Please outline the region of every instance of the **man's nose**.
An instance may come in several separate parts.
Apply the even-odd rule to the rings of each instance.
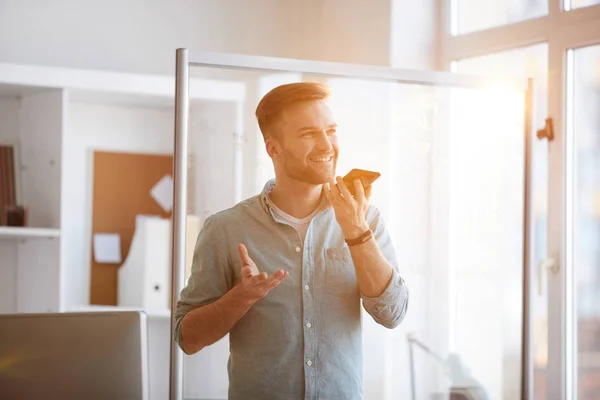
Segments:
[[[321,151],[326,152],[331,152],[333,148],[329,135],[327,135],[326,131],[321,131],[319,135],[318,145],[318,149]]]

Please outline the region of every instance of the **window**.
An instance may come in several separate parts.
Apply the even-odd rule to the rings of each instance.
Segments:
[[[529,301],[530,327],[527,337],[529,356],[523,359],[530,372],[524,375],[525,397],[538,399],[586,399],[600,396],[600,286],[600,167],[600,36],[600,0],[446,0],[441,58],[444,67],[453,71],[489,75],[524,75],[536,78],[535,105],[532,121],[532,195],[529,270],[526,297]],[[547,138],[543,129],[548,116],[553,120],[554,138]],[[547,268],[554,262],[558,268]]]
[[[565,0],[565,10],[569,10],[574,9],[581,8],[593,5],[600,4],[600,0]]]
[[[548,14],[548,3],[544,0],[457,0],[453,2],[453,34],[464,34],[485,29],[522,21],[542,16]]]
[[[592,46],[569,51],[569,83],[571,87],[569,100],[572,105],[568,114],[568,134],[572,135],[573,173],[573,191],[572,195],[573,213],[573,258],[572,262],[574,278],[576,344],[575,349],[575,382],[581,399],[600,398],[600,201],[600,113],[600,46]]]
[[[536,126],[543,126],[547,113],[548,51],[547,43],[515,49],[457,61],[454,68],[457,72],[477,74],[528,76],[536,79],[537,87],[535,102],[534,119]],[[546,141],[534,141],[533,146],[533,182],[532,249],[534,265],[538,264],[547,255],[547,217],[548,147]],[[547,318],[547,298],[543,295],[533,298],[533,337],[535,342],[533,351],[534,367],[534,378],[537,388],[536,393],[541,393],[546,381],[548,323]]]

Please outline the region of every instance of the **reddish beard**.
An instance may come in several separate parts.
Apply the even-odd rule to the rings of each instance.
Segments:
[[[335,176],[338,155],[337,151],[334,153],[332,163],[328,163],[321,166],[317,166],[309,161],[297,159],[288,151],[284,150],[284,163],[286,174],[291,178],[312,185],[319,185],[331,181]],[[319,156],[311,156],[307,158],[314,158]]]

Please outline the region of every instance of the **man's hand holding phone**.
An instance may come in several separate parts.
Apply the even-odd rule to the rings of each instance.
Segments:
[[[334,209],[337,221],[341,228],[346,239],[353,239],[361,235],[370,228],[366,221],[366,213],[368,209],[368,202],[366,190],[369,187],[369,194],[372,183],[378,178],[380,174],[372,171],[358,170],[354,169],[343,178],[337,176],[336,181],[324,184],[324,192],[327,199]]]
[[[373,182],[379,178],[381,174],[377,172],[373,171],[366,170],[360,169],[353,169],[343,177],[343,181],[348,189],[350,193],[353,197],[356,197],[356,192],[354,182],[357,178],[361,182],[364,192],[365,197],[369,199],[372,192],[372,186]]]

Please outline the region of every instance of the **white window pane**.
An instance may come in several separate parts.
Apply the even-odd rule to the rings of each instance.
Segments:
[[[450,352],[461,357],[465,370],[470,370],[485,389],[490,399],[518,399],[521,387],[523,268],[522,262],[523,240],[522,230],[523,212],[524,98],[515,94],[507,87],[499,87],[487,96],[474,96],[469,93],[456,93],[450,116],[448,167],[449,211],[448,247],[449,293],[451,312],[449,320]],[[492,116],[502,109],[502,116],[498,119]],[[439,207],[441,199],[435,199],[432,204]]]
[[[593,5],[600,4],[600,0],[566,0],[565,3],[565,9],[573,9],[585,7]]]
[[[536,105],[535,109],[534,122],[536,128],[540,128],[544,125],[547,114],[548,50],[547,43],[533,46],[461,60],[456,63],[458,72],[476,74],[506,75],[531,77],[536,79],[536,91],[534,95]],[[533,202],[532,249],[534,265],[538,264],[547,254],[547,190],[548,174],[547,161],[548,148],[546,140],[535,140],[533,144]],[[534,316],[533,325],[534,351],[534,399],[539,400],[546,399],[547,338],[548,334],[547,315],[547,296],[533,296],[532,300]],[[539,272],[534,268],[534,275]]]
[[[453,0],[454,14],[457,20],[456,23],[458,34],[462,34],[486,29],[518,22],[543,16],[548,13],[548,0]]]
[[[577,332],[577,382],[580,399],[600,398],[600,115],[598,111],[600,107],[600,46],[578,49],[574,53],[573,88],[573,102],[574,174],[574,214],[573,256]]]

